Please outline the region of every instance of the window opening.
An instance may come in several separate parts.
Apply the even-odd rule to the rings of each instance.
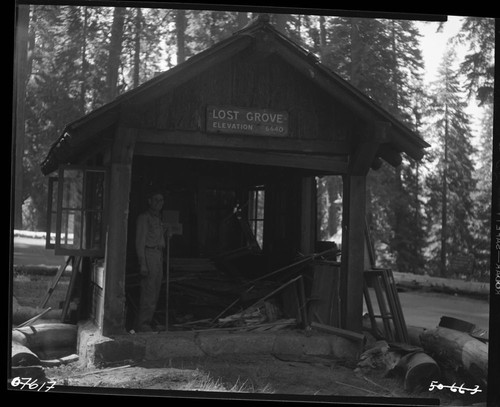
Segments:
[[[106,170],[94,168],[62,167],[59,174],[57,210],[54,214],[52,202],[51,221],[55,214],[57,218],[54,247],[57,254],[76,255],[104,255],[104,230],[105,192]],[[54,203],[54,197],[50,198]]]
[[[263,186],[259,186],[249,191],[248,216],[248,221],[252,231],[261,249],[263,248],[264,228],[264,211],[265,195],[265,191]]]

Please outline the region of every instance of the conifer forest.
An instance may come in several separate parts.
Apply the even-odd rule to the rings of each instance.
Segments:
[[[426,67],[423,51],[421,27],[430,25],[438,33],[446,23],[399,19],[315,15],[311,14],[270,14],[270,22],[280,31],[314,55],[328,68],[352,84],[417,133],[431,146],[420,163],[405,159],[397,168],[384,164],[378,171],[370,171],[367,183],[367,222],[380,266],[403,272],[488,282],[490,270],[492,175],[494,48],[494,18],[460,17],[460,31],[451,37],[440,60],[435,80],[428,82],[424,79]],[[45,231],[48,182],[39,169],[41,161],[66,125],[163,72],[185,61],[247,25],[258,14],[253,12],[200,9],[146,8],[133,4],[129,7],[96,6],[87,1],[76,5],[18,4],[15,28],[14,101],[15,166],[14,171],[15,191],[13,228],[36,231]],[[318,204],[318,229],[323,240],[338,240],[341,218],[342,180],[339,176],[317,178]],[[471,118],[466,107],[475,104],[480,115]]]

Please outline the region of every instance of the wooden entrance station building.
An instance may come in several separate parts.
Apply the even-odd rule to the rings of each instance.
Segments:
[[[333,266],[338,272],[338,327],[358,332],[362,329],[363,295],[363,272],[365,268],[365,223],[366,179],[369,171],[378,169],[384,162],[393,166],[400,165],[403,153],[415,160],[421,159],[428,144],[369,98],[322,65],[318,59],[272,27],[264,15],[240,31],[68,125],[52,146],[41,167],[43,174],[50,176],[50,194],[48,247],[54,247],[57,254],[77,256],[83,307],[79,318],[92,319],[104,335],[124,333],[128,327],[127,276],[137,271],[134,249],[135,218],[144,207],[149,186],[163,188],[167,214],[178,229],[171,242],[170,259],[212,259],[248,246],[248,233],[229,219],[237,215],[245,218],[257,243],[259,262],[244,261],[253,279],[296,261],[297,255],[308,256],[325,249],[318,243],[316,178],[333,174],[342,178],[342,240],[340,260]]]

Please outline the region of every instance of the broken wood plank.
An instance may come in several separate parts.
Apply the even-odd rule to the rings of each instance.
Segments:
[[[17,328],[21,328],[29,325],[32,324],[49,312],[49,311],[53,308],[49,307],[48,308],[44,310],[38,314],[26,321],[25,322],[18,325]]]
[[[75,362],[79,360],[79,356],[76,354],[71,354],[66,356],[59,358],[47,360],[40,360],[41,365],[45,367],[53,367],[57,366],[64,365]]]
[[[338,249],[334,248],[331,248],[327,250],[320,253],[310,255],[303,258],[297,261],[283,267],[273,271],[265,275],[259,277],[253,280],[248,282],[247,284],[252,284],[258,281],[268,278],[277,274],[281,272],[300,265],[304,265],[309,262],[315,259],[325,255],[332,252],[338,252]]]

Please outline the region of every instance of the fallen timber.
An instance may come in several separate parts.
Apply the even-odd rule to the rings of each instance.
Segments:
[[[488,345],[467,333],[443,327],[437,327],[437,328],[424,331],[420,336],[423,349],[443,366],[464,373],[481,386],[486,386],[488,369]]]
[[[394,278],[399,288],[411,290],[426,289],[431,291],[455,294],[467,295],[482,298],[488,298],[490,291],[490,284],[486,282],[465,281],[463,280],[437,277],[433,276],[399,272],[393,272]]]
[[[12,373],[19,372],[33,373],[38,375],[42,366],[55,366],[70,363],[78,360],[78,356],[74,353],[76,348],[77,336],[77,329],[76,325],[60,323],[44,323],[36,325],[29,325],[12,329],[11,348],[11,361]]]

